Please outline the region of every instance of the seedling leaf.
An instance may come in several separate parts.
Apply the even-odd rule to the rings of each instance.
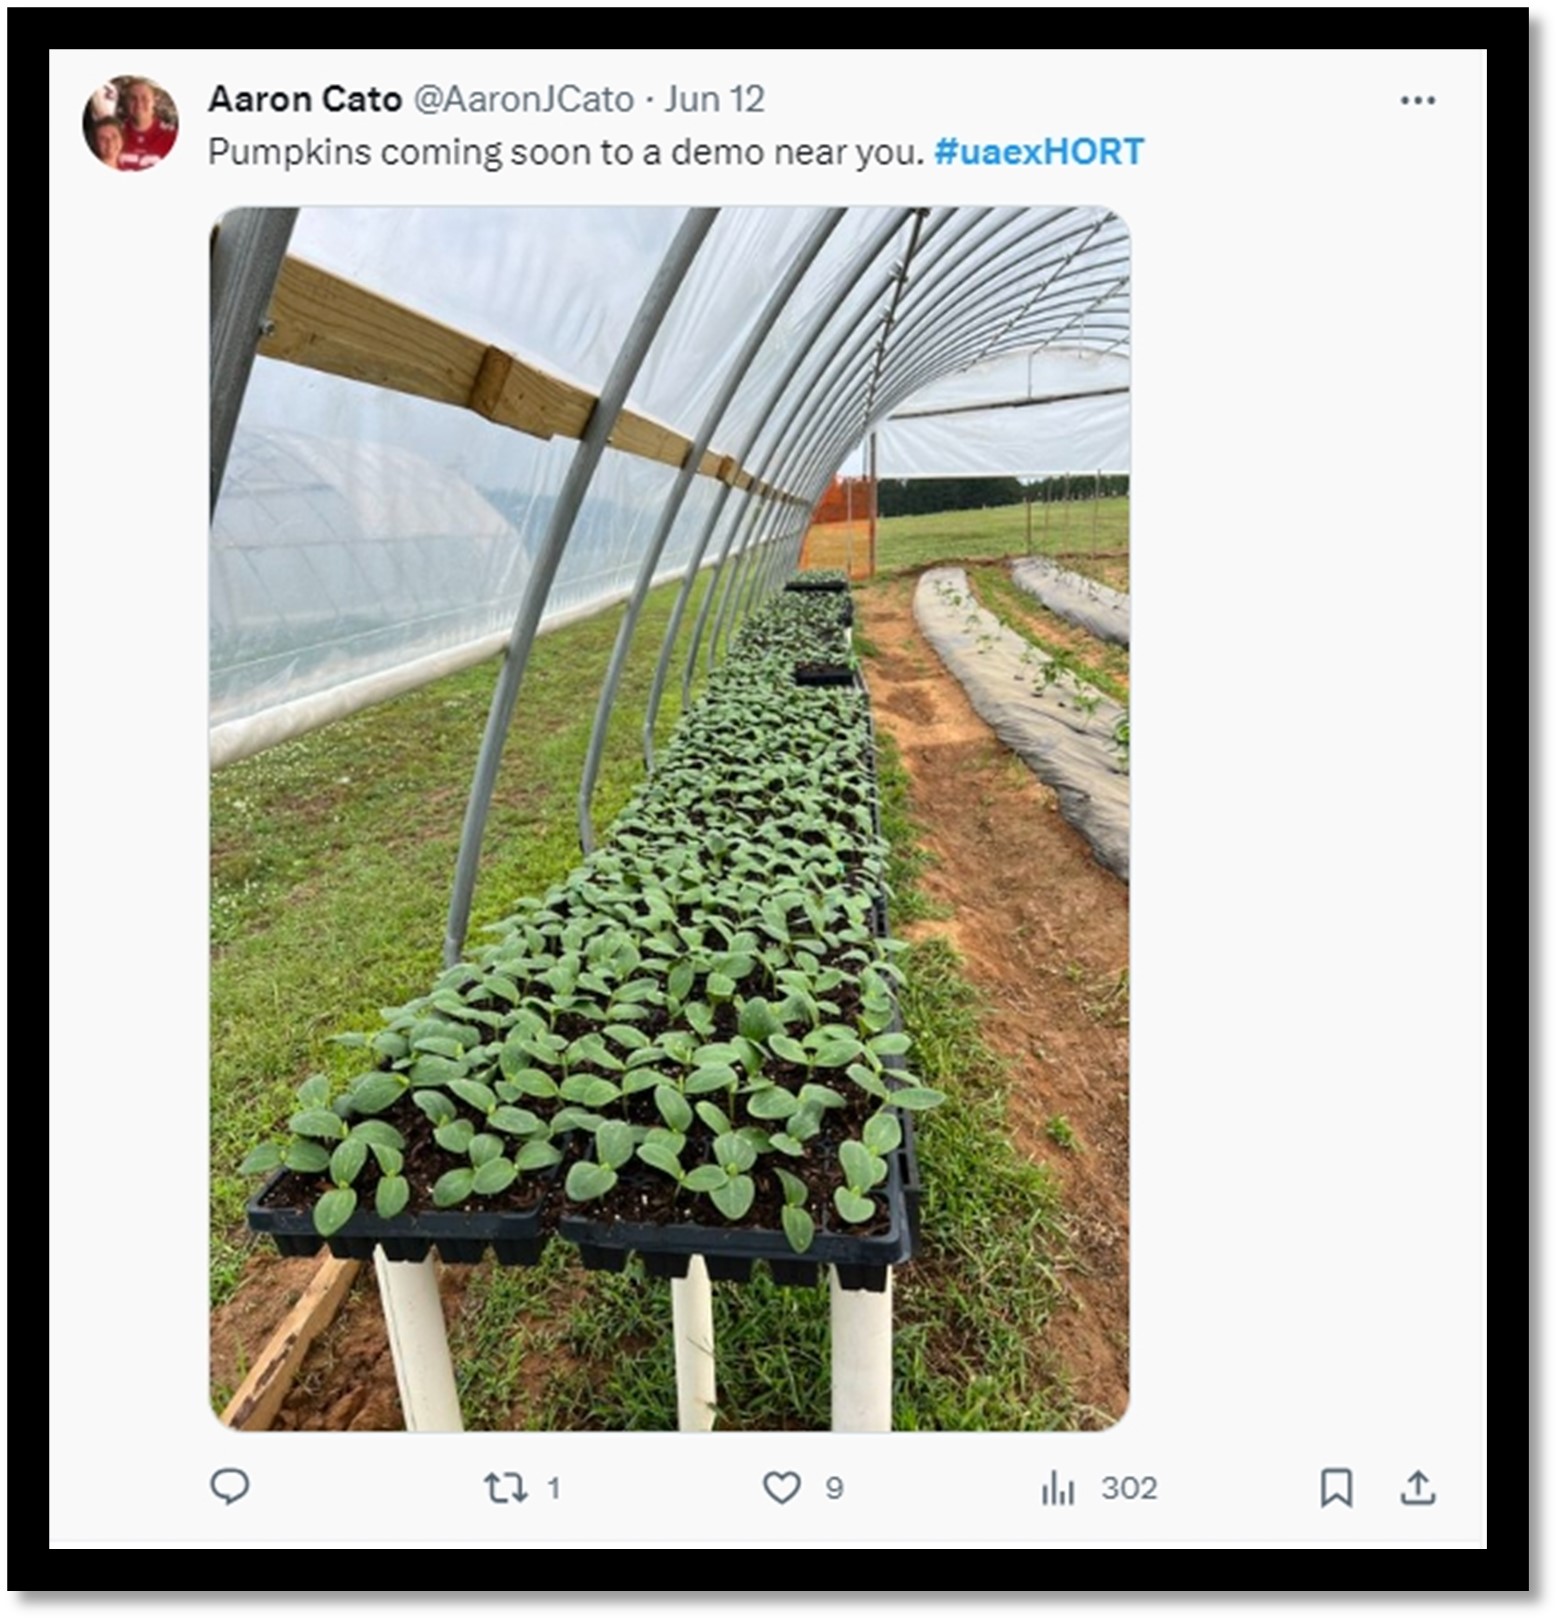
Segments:
[[[406,1207],[410,1197],[410,1185],[406,1178],[400,1175],[382,1176],[375,1190],[375,1209],[379,1217],[388,1220],[398,1215]]]
[[[501,1105],[488,1116],[489,1127],[512,1136],[527,1136],[542,1129],[543,1123],[534,1113],[511,1105]]]
[[[503,1155],[504,1144],[500,1137],[491,1133],[478,1133],[472,1137],[467,1147],[467,1153],[473,1167],[478,1168]]]
[[[636,1150],[637,1157],[645,1163],[679,1181],[684,1177],[678,1156],[664,1143],[647,1141]]]
[[[351,1217],[356,1207],[357,1199],[356,1192],[349,1188],[337,1188],[327,1191],[316,1203],[313,1214],[316,1231],[322,1236],[327,1238],[336,1233]]]
[[[371,1145],[379,1145],[397,1149],[404,1148],[404,1139],[401,1133],[387,1121],[374,1119],[357,1122],[351,1129],[349,1135],[353,1139],[359,1139]]]
[[[431,1195],[435,1206],[443,1208],[460,1204],[471,1195],[475,1174],[470,1168],[462,1167],[446,1172],[435,1184]]]
[[[874,1155],[883,1156],[898,1148],[902,1140],[902,1130],[898,1120],[893,1114],[880,1111],[868,1119],[863,1128],[862,1142]]]
[[[343,1120],[330,1109],[305,1109],[292,1116],[289,1122],[290,1129],[301,1136],[337,1140],[345,1137],[347,1129]]]
[[[581,1161],[571,1167],[566,1180],[566,1192],[569,1198],[579,1204],[601,1197],[617,1183],[617,1173],[612,1167],[589,1161]]]
[[[283,1162],[289,1170],[302,1174],[311,1174],[325,1171],[330,1162],[330,1153],[322,1146],[310,1140],[296,1138],[284,1152]]]
[[[596,1148],[601,1163],[614,1169],[623,1165],[632,1157],[634,1150],[634,1130],[624,1121],[608,1120],[603,1123],[596,1133]]]
[[[518,1170],[522,1172],[541,1170],[558,1164],[562,1157],[561,1152],[551,1144],[541,1139],[536,1139],[525,1144],[514,1157],[514,1162]]]
[[[788,1242],[793,1250],[799,1254],[806,1252],[812,1244],[815,1228],[813,1217],[799,1205],[789,1204],[781,1211],[781,1224]]]
[[[473,1174],[472,1191],[479,1195],[494,1195],[509,1187],[515,1180],[517,1173],[516,1164],[500,1156],[488,1159],[478,1166]]]
[[[465,1154],[475,1134],[475,1128],[470,1121],[462,1118],[449,1121],[439,1126],[434,1133],[436,1142],[451,1154]]]
[[[693,1110],[681,1093],[671,1086],[663,1084],[656,1087],[654,1100],[658,1111],[667,1126],[680,1133],[686,1133],[693,1121]]]
[[[368,1153],[368,1145],[360,1138],[349,1138],[337,1146],[330,1159],[330,1173],[332,1180],[340,1187],[345,1187],[353,1183],[365,1165]]]
[[[756,1189],[753,1179],[745,1174],[731,1177],[723,1186],[710,1190],[709,1197],[716,1206],[729,1220],[736,1221],[746,1214],[755,1199]]]
[[[413,1101],[432,1122],[437,1127],[454,1120],[457,1113],[453,1103],[446,1094],[436,1090],[429,1089],[413,1092]]]
[[[924,1087],[908,1087],[895,1090],[889,1095],[891,1101],[895,1106],[912,1110],[930,1109],[941,1105],[946,1102],[946,1094],[938,1090]]]
[[[455,1079],[449,1082],[449,1090],[462,1100],[486,1115],[490,1113],[498,1103],[497,1095],[485,1084],[471,1080]]]

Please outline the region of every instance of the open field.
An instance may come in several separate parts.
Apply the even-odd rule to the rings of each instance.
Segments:
[[[1128,528],[1130,498],[1032,505],[1027,514],[1024,505],[882,519],[878,529],[878,565],[880,574],[908,568],[919,569],[942,562],[1036,555],[1056,557],[1076,572],[1094,577],[1119,590],[1129,591]]]

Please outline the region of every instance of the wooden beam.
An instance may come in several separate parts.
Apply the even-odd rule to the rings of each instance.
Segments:
[[[608,444],[613,448],[676,467],[681,467],[693,445],[691,439],[653,420],[624,409],[620,414],[608,438]]]
[[[525,363],[499,348],[488,346],[468,401],[470,408],[494,422],[547,440],[557,435],[572,439],[581,437],[596,403],[596,396]]]
[[[266,1347],[222,1414],[221,1422],[231,1428],[255,1431],[268,1429],[282,1406],[292,1379],[312,1343],[333,1320],[360,1267],[359,1261],[326,1259]]]
[[[291,256],[283,262],[272,301],[269,328],[257,348],[262,355],[449,404],[467,406],[488,348],[482,342],[321,268]]]
[[[258,353],[275,359],[471,410],[494,423],[544,439],[582,437],[599,397],[504,350],[304,260],[291,255],[283,261]],[[607,443],[616,449],[675,467],[682,467],[693,445],[690,437],[639,413],[623,410],[612,429]],[[755,479],[734,460],[712,449],[702,455],[697,472],[746,490]]]

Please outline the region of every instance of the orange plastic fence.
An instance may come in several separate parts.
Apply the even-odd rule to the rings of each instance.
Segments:
[[[871,511],[873,498],[872,481],[866,478],[841,479],[834,478],[811,517],[814,524],[827,524],[866,519]]]
[[[865,519],[855,521],[827,524],[814,523],[809,529],[803,546],[799,567],[805,569],[843,569],[852,580],[871,578],[872,566],[870,527]]]
[[[845,479],[835,478],[812,514],[812,523],[803,546],[800,568],[844,569],[852,579],[869,578],[873,571],[871,522],[875,493],[872,480],[865,478]]]

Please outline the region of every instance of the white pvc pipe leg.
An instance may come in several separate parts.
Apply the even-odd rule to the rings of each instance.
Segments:
[[[847,1291],[840,1288],[836,1269],[829,1268],[831,1323],[832,1430],[838,1432],[889,1432],[892,1428],[892,1268],[888,1269],[883,1292]]]
[[[712,1299],[707,1269],[701,1256],[692,1256],[686,1278],[671,1280],[671,1288],[679,1431],[688,1432],[713,1430],[715,1414],[716,1385]]]
[[[374,1261],[406,1428],[410,1431],[458,1432],[463,1429],[453,1368],[439,1295],[433,1253],[421,1262],[390,1262],[380,1247],[375,1246]]]

